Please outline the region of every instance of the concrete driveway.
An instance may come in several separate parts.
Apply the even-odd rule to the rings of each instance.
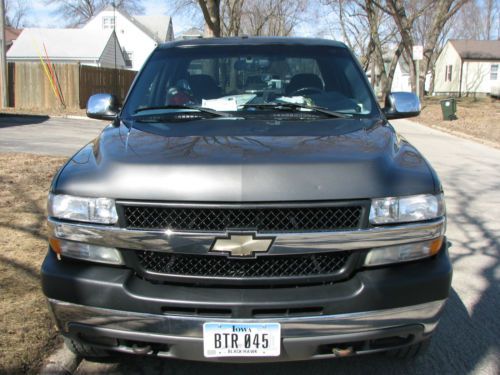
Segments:
[[[453,287],[450,299],[428,355],[410,362],[406,362],[378,355],[322,361],[257,365],[231,365],[196,363],[182,361],[149,359],[132,356],[119,356],[105,362],[82,361],[77,370],[76,374],[191,374],[218,375],[226,373],[249,374],[312,374],[317,375],[338,373],[361,374],[470,374],[500,374],[500,219],[500,150],[496,149],[427,128],[406,120],[395,121],[396,128],[423,152],[437,171],[443,183],[447,200],[448,219],[448,238],[452,245],[450,252],[454,267]],[[46,120],[38,125],[22,125],[14,132],[3,126],[0,118],[0,151],[17,150],[60,154],[71,153],[96,135],[104,124],[66,119]],[[57,144],[65,143],[64,147]]]

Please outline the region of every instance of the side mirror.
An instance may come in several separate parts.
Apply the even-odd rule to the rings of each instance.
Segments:
[[[91,96],[87,103],[87,108],[86,112],[88,117],[91,118],[105,120],[111,120],[115,119],[119,111],[119,105],[117,97],[111,94],[100,93]]]
[[[409,92],[392,92],[387,95],[385,101],[385,106],[383,111],[387,119],[393,119],[413,117],[418,116],[420,113],[421,108],[420,101],[417,96],[413,93]]]

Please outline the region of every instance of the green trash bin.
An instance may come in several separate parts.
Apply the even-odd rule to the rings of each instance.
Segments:
[[[457,119],[456,112],[456,99],[452,98],[448,98],[440,101],[443,117],[443,119],[449,121]]]

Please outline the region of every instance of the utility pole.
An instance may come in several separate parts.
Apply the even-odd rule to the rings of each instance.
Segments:
[[[423,99],[421,98],[420,97],[420,68],[419,63],[423,58],[423,46],[421,45],[415,45],[414,44],[412,53],[413,52],[412,57],[415,62],[416,74],[416,94],[419,99]],[[425,84],[425,78],[424,80],[424,84]],[[424,90],[425,90],[425,86],[424,85]]]
[[[2,108],[6,108],[8,106],[7,83],[7,65],[6,56],[5,33],[5,11],[4,0],[0,0],[0,50],[0,63],[1,97],[1,104]]]

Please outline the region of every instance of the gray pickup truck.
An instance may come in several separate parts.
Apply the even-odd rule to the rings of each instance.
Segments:
[[[303,360],[382,352],[405,358],[419,354],[427,347],[449,294],[452,270],[447,251],[445,209],[442,186],[434,170],[416,149],[397,133],[387,120],[418,115],[421,103],[412,93],[390,93],[382,110],[353,54],[342,43],[316,39],[284,38],[216,38],[173,42],[157,47],[141,70],[122,104],[110,94],[97,94],[89,99],[87,116],[111,121],[101,134],[67,161],[53,180],[48,200],[49,250],[42,267],[42,286],[56,323],[69,348],[83,357],[105,356],[114,351],[190,360],[240,362]]]

